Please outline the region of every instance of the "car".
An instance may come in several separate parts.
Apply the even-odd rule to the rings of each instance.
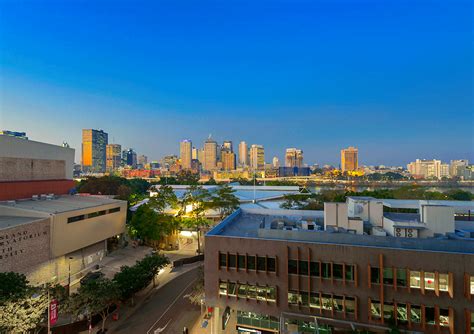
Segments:
[[[85,275],[80,281],[80,284],[83,285],[87,283],[88,282],[104,277],[104,275],[103,273],[99,271],[94,271],[96,272],[90,272]]]

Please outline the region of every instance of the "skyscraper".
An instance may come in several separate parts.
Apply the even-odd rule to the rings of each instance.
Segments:
[[[241,141],[239,144],[239,158],[238,156],[240,166],[245,167],[248,165],[248,147],[245,141]]]
[[[144,168],[146,164],[147,166],[148,161],[148,157],[147,156],[142,154],[143,155],[138,156],[137,161],[141,168]]]
[[[119,144],[108,144],[106,147],[106,169],[108,172],[112,172],[120,167],[121,163],[121,145]]]
[[[222,169],[227,170],[235,170],[235,164],[236,160],[235,157],[235,153],[234,153],[230,151],[222,151],[221,154]]]
[[[257,145],[253,144],[250,149],[250,167],[254,170],[264,170],[265,165],[264,148],[262,145]]]
[[[192,160],[199,160],[199,149],[194,147],[192,149]]]
[[[106,147],[108,143],[108,134],[102,130],[88,129],[82,129],[82,167],[84,172],[103,173],[106,169]]]
[[[462,160],[451,160],[450,165],[450,176],[452,177],[456,177],[461,175],[462,174],[462,170],[469,165],[469,161],[465,159],[460,159]]]
[[[288,167],[299,167],[297,168],[303,167],[303,151],[299,149],[293,148],[288,148],[287,150],[286,148],[285,161],[285,166]]]
[[[222,146],[221,151],[224,151],[233,152],[233,146],[232,141],[224,141]]]
[[[207,171],[211,171],[216,169],[217,163],[217,143],[209,135],[209,138],[205,141],[204,146],[204,154],[203,169]]]
[[[279,158],[275,156],[274,158],[273,156],[273,159],[272,164],[274,168],[279,168],[280,166]]]
[[[358,149],[354,147],[349,147],[349,148],[341,150],[341,168],[342,172],[350,171],[354,171],[358,169]]]
[[[180,151],[181,165],[183,169],[189,170],[191,169],[192,161],[192,144],[191,140],[185,139],[180,142]]]
[[[125,164],[133,168],[136,168],[137,166],[137,155],[135,151],[131,148],[130,148],[126,151],[125,152]]]

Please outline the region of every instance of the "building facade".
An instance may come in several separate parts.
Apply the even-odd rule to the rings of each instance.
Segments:
[[[122,160],[122,156],[121,158],[122,150],[121,145],[119,144],[108,144],[106,147],[106,168],[108,172],[112,172],[116,171],[120,166],[121,168]]]
[[[469,161],[465,159],[460,159],[462,160],[451,160],[450,162],[449,173],[451,177],[460,177],[462,173],[462,170],[466,168],[469,164]]]
[[[285,154],[285,167],[296,167],[300,168],[303,167],[303,151],[299,149],[293,148],[287,148]]]
[[[415,178],[419,178],[428,179],[430,178],[435,179],[440,179],[443,177],[449,177],[449,165],[441,163],[441,160],[435,160],[437,159],[430,160],[420,159],[416,159],[416,161],[408,164],[407,167],[408,172]]]
[[[349,148],[341,150],[341,170],[343,173],[349,171],[356,171],[358,168],[358,149],[354,147],[349,147]]]
[[[225,150],[226,151],[221,151],[221,155],[222,169],[228,171],[237,169],[236,168],[236,157],[234,152]]]
[[[250,168],[254,170],[264,170],[265,166],[265,162],[264,147],[261,145],[257,145],[253,144],[250,149],[249,158],[250,156]]]
[[[216,169],[217,167],[217,142],[215,141],[210,137],[205,141],[204,146],[204,155],[202,165],[203,169],[207,171],[212,171]]]
[[[245,141],[241,141],[239,144],[239,153],[238,151],[239,166],[243,167],[247,167],[249,163],[248,161],[249,159],[249,155],[247,143]]]
[[[180,143],[180,153],[181,165],[183,169],[190,170],[192,166],[191,167],[193,157],[192,156],[192,144],[191,140],[185,139],[187,140],[182,140]]]
[[[82,129],[82,166],[83,172],[88,173],[104,173],[106,170],[106,147],[108,143],[108,134],[102,130],[88,129]]]

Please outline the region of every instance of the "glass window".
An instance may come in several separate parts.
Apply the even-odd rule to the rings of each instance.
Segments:
[[[344,310],[343,305],[344,303],[343,296],[339,296],[335,295],[333,297],[333,303],[334,311],[342,312]]]
[[[335,264],[337,263],[333,264],[333,276],[335,279],[339,279],[342,280],[343,278],[343,265],[341,264]]]
[[[301,297],[301,301],[302,305],[307,306],[309,305],[309,293],[307,292],[301,291],[300,293]]]
[[[288,294],[288,304],[294,305],[298,305],[300,300],[300,296],[299,296],[298,292],[294,291],[289,291]]]
[[[255,260],[255,256],[247,256],[247,268],[250,270],[255,270],[256,266]]]
[[[473,331],[474,333],[474,312],[471,312],[471,331]],[[471,285],[473,281],[472,280],[473,278],[471,277]],[[471,289],[471,293],[473,293],[472,291]],[[471,286],[472,288],[472,285]]]
[[[406,269],[403,269],[397,268],[397,286],[402,287],[406,287],[407,285],[407,273]]]
[[[234,254],[229,254],[228,257],[229,265],[228,263],[229,268],[236,268],[236,255]]]
[[[470,293],[473,294],[474,294],[474,276],[471,276],[470,279]]]
[[[115,208],[109,209],[109,213],[110,213],[120,212],[121,209],[122,208],[119,207]]]
[[[222,295],[226,296],[227,294],[227,282],[220,282],[219,287],[219,294]]]
[[[274,258],[267,258],[267,268],[269,272],[276,272],[276,259]]]
[[[435,308],[433,307],[425,307],[425,319],[427,324],[431,325],[435,325]]]
[[[329,263],[322,263],[322,277],[325,278],[331,278],[331,264]]]
[[[371,301],[370,305],[371,311],[370,310],[372,319],[377,319],[381,318],[382,311],[381,310],[381,305],[379,301]]]
[[[421,323],[421,307],[416,305],[411,305],[410,309],[411,317],[411,322],[416,323]]]
[[[394,280],[393,277],[393,268],[384,268],[383,271],[383,283],[386,285],[393,285]]]
[[[267,290],[267,300],[269,301],[276,302],[276,288],[274,287],[268,287]]]
[[[301,261],[300,259],[299,264],[299,274],[302,275],[308,275],[308,261]]]
[[[67,219],[67,223],[71,223],[83,220],[85,219],[85,215],[80,215],[78,216],[70,217]]]
[[[448,291],[449,289],[449,275],[447,274],[443,274],[441,273],[438,275],[439,279],[439,290],[442,291]]]
[[[424,275],[425,289],[428,290],[435,290],[435,273],[431,272],[425,272]]]
[[[310,275],[313,276],[318,277],[320,276],[319,267],[319,262],[311,262],[310,265]]]
[[[312,292],[310,296],[310,307],[319,309],[321,308],[320,301],[320,297],[319,293],[314,293]]]
[[[236,296],[237,288],[237,284],[233,282],[229,282],[228,285],[228,295],[231,296]]]
[[[408,321],[407,307],[406,304],[402,304],[400,303],[398,304],[397,305],[397,320],[400,322],[404,323]]]
[[[224,253],[219,253],[219,267],[226,267],[227,263],[227,255]]]
[[[245,284],[238,284],[238,293],[239,297],[244,298],[246,298],[248,296],[247,293],[247,285]]]
[[[322,304],[322,308],[326,310],[332,310],[332,299],[331,295],[327,294],[322,294],[321,300]]]
[[[257,270],[260,271],[266,271],[266,258],[264,257],[258,257],[257,260]]]
[[[444,309],[440,308],[439,311],[439,322],[440,326],[447,327],[449,327],[450,322],[449,311],[448,309]]]
[[[256,299],[257,297],[257,290],[256,286],[250,285],[248,285],[247,292],[247,294],[248,298],[252,299]]]
[[[387,319],[394,319],[394,307],[393,303],[384,303],[384,318]]]
[[[350,281],[354,281],[355,272],[354,267],[354,265],[347,265],[346,264],[345,269],[346,280]]]
[[[289,260],[288,263],[288,273],[291,274],[297,274],[297,261],[295,260]]]
[[[245,269],[245,257],[247,256],[243,255],[238,255],[238,268],[241,269]]]
[[[266,299],[267,288],[266,287],[262,287],[258,286],[256,287],[257,293],[257,299],[260,300],[265,301]]]
[[[371,267],[371,283],[380,283],[380,269],[376,267]]]
[[[420,273],[419,271],[410,271],[410,288],[421,288],[421,284]]]
[[[355,313],[355,304],[356,302],[354,297],[346,297],[345,302],[345,306],[347,314],[348,313]]]

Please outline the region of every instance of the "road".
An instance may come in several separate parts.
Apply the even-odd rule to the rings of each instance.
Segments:
[[[188,326],[196,321],[200,315],[200,307],[191,304],[186,296],[191,292],[197,280],[198,274],[198,268],[195,268],[177,277],[162,287],[156,290],[138,307],[134,313],[130,316],[119,326],[112,332],[119,334],[133,333],[142,334],[173,334],[182,333],[183,327]]]

